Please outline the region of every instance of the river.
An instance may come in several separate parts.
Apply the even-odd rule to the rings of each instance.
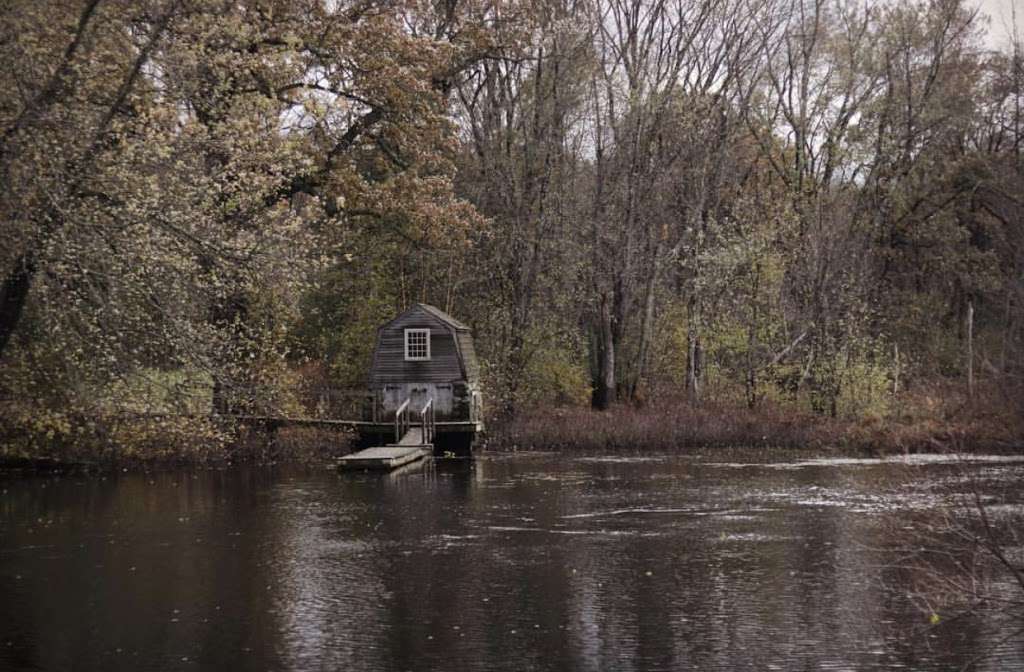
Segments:
[[[921,517],[941,510],[952,494],[978,488],[993,511],[1020,512],[1023,503],[1024,461],[1007,458],[814,459],[801,454],[743,450],[712,450],[679,455],[487,453],[472,462],[439,462],[388,475],[345,475],[324,469],[288,467],[87,476],[0,477],[0,670],[955,670],[975,661],[979,670],[1024,669],[1024,638],[1004,638],[997,614],[980,611],[949,622],[942,608],[933,624],[890,547],[914,536]]]

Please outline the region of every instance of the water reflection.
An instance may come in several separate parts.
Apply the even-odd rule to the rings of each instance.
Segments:
[[[788,669],[957,669],[979,654],[994,651],[980,669],[1024,667],[1024,643],[1000,643],[991,621],[981,614],[949,627],[930,628],[894,581],[884,553],[894,528],[884,523],[894,512],[927,510],[964,483],[964,465],[948,462],[766,461],[763,454],[737,451],[726,456],[490,456],[473,462],[433,463],[389,475],[341,475],[328,471],[250,470],[95,478],[0,480],[0,669],[491,669]],[[1019,507],[1021,463],[986,461],[972,464],[989,494],[1009,510]]]

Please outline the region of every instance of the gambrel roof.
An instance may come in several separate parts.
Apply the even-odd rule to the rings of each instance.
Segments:
[[[368,378],[371,386],[417,382],[450,383],[461,381],[473,383],[479,380],[480,371],[471,333],[469,327],[436,307],[417,302],[378,329],[376,345]],[[404,329],[432,328],[429,360],[405,360]]]

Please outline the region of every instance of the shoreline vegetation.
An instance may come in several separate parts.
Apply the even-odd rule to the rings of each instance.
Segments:
[[[529,451],[602,452],[631,451],[663,454],[705,449],[755,447],[874,457],[894,454],[960,452],[1024,453],[1024,420],[1014,400],[994,388],[980,390],[972,400],[952,386],[934,385],[930,393],[902,394],[885,416],[857,416],[835,418],[776,403],[763,403],[753,409],[741,404],[710,400],[695,406],[683,397],[663,396],[657,403],[619,404],[602,411],[578,404],[524,409],[510,419],[493,418],[477,450],[498,453]],[[100,418],[64,418],[65,433],[40,436],[23,426],[18,431],[7,426],[0,438],[0,472],[98,471],[195,467],[223,468],[238,464],[271,465],[281,463],[325,465],[354,450],[358,439],[353,431],[296,426],[271,429],[239,425],[223,419],[166,416],[110,415]]]
[[[357,438],[352,430],[297,426],[272,429],[246,426],[227,419],[193,417],[177,417],[111,414],[65,421],[66,433],[37,434],[24,426],[0,428],[0,472],[30,472],[97,471],[207,467],[220,468],[243,464],[272,465],[283,462],[316,465],[328,463],[352,450]]]
[[[664,452],[706,448],[755,447],[850,453],[868,456],[915,453],[968,452],[1024,453],[1024,422],[1007,407],[981,409],[975,404],[947,404],[928,412],[910,411],[892,418],[836,418],[776,407],[755,408],[709,403],[695,407],[682,402],[645,407],[621,406],[602,412],[584,408],[562,408],[525,414],[499,426],[487,441],[498,450],[559,450],[604,451],[630,450]]]

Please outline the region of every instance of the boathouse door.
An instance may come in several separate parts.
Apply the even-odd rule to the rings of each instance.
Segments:
[[[410,414],[418,414],[423,408],[430,398],[428,386],[413,385],[410,390]]]

